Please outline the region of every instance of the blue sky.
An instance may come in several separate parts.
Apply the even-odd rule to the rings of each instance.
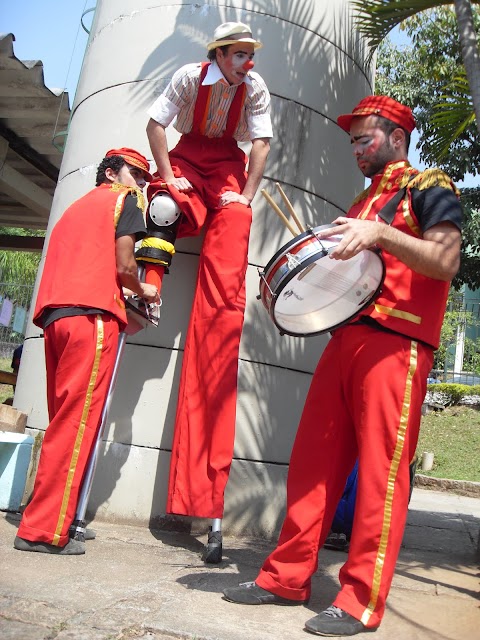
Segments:
[[[88,35],[81,26],[81,18],[84,11],[95,6],[97,0],[1,0],[0,25],[0,33],[13,33],[15,37],[14,48],[15,56],[21,60],[41,60],[44,65],[44,77],[46,86],[50,88],[67,88],[72,107],[76,87],[88,38]],[[88,28],[91,23],[93,12],[84,16],[84,23]]]
[[[11,32],[15,35],[14,52],[17,58],[24,60],[40,59],[43,63],[45,83],[49,88],[65,88],[69,91],[70,105],[72,107],[76,87],[88,38],[88,35],[81,26],[81,18],[85,11],[95,6],[97,0],[1,0],[2,6],[0,17],[0,32],[7,33]],[[413,138],[409,156],[411,163],[420,169],[426,168],[421,162],[415,149],[416,138]],[[478,186],[479,179],[467,175],[464,182],[458,186]],[[405,43],[405,35],[395,30],[394,41],[400,44]],[[84,16],[84,24],[89,27],[93,16],[92,12]]]

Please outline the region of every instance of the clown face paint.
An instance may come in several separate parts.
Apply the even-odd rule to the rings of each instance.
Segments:
[[[378,125],[378,121],[376,116],[354,118],[350,127],[350,135],[353,152],[357,162],[358,167],[365,176],[370,178],[382,171],[386,164],[396,159],[395,150],[391,143],[390,139]]]
[[[254,45],[247,43],[239,43],[230,46],[225,54],[219,49],[217,52],[216,60],[225,78],[231,85],[236,84],[240,84],[244,79],[247,74],[253,67]]]

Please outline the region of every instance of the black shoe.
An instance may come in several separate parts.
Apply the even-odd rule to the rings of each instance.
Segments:
[[[222,560],[222,535],[221,531],[211,531],[211,527],[208,536],[208,540],[202,555],[202,558],[205,563],[212,564],[219,564]]]
[[[305,624],[305,629],[310,632],[322,636],[351,636],[359,633],[376,631],[376,628],[368,628],[355,618],[338,607],[332,605],[324,611],[309,620]]]
[[[238,587],[227,588],[223,592],[225,599],[231,602],[242,604],[252,605],[273,604],[287,606],[291,606],[302,605],[308,602],[308,600],[294,600],[281,597],[260,587],[254,582],[241,583]]]
[[[36,552],[59,555],[81,555],[85,553],[85,547],[84,543],[70,539],[64,547],[53,545],[42,542],[34,542],[16,536],[14,542],[14,548],[21,551],[25,551]]]
[[[324,547],[328,549],[340,551],[346,551],[349,545],[345,533],[338,533],[330,532],[325,541]]]

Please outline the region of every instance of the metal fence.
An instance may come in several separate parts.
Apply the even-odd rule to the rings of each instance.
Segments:
[[[5,358],[10,359],[15,348],[23,343],[30,309],[30,305],[33,293],[33,285],[25,285],[0,282],[0,358]]]
[[[460,384],[475,385],[480,384],[480,299],[469,291],[469,295],[459,294],[449,301],[445,323],[449,321],[447,317],[451,313],[451,328],[449,338],[443,341],[437,354],[441,353],[443,361],[441,367],[433,370],[430,382],[455,382]]]

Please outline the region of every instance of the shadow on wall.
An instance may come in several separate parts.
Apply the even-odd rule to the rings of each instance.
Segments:
[[[147,109],[162,91],[175,71],[186,63],[206,60],[206,44],[212,38],[213,30],[219,23],[230,20],[240,20],[251,24],[254,35],[265,44],[256,57],[256,69],[266,81],[272,95],[272,117],[274,125],[274,137],[265,173],[266,180],[279,181],[305,223],[315,227],[327,223],[345,211],[354,195],[348,174],[345,178],[345,188],[336,194],[331,192],[330,176],[339,169],[337,136],[332,134],[337,114],[350,106],[347,97],[356,91],[350,87],[346,93],[342,88],[356,75],[357,93],[368,86],[368,79],[362,69],[365,56],[361,39],[353,36],[346,3],[276,0],[251,3],[244,1],[237,8],[227,9],[213,5],[190,5],[167,10],[177,12],[173,32],[162,40],[140,67],[137,80],[131,83],[131,99],[136,109]],[[260,302],[249,299],[241,350],[259,365],[255,385],[240,392],[239,403],[244,402],[249,431],[254,435],[254,460],[270,459],[270,448],[281,430],[287,430],[290,443],[284,451],[288,454],[297,424],[284,424],[281,413],[271,409],[281,404],[281,397],[285,392],[278,375],[279,365],[308,376],[314,371],[310,361],[318,359],[325,342],[324,338],[290,338],[278,336]],[[264,265],[284,243],[284,228],[258,194],[253,204],[254,216],[249,265]],[[165,488],[160,486],[160,475],[157,475],[152,503],[152,518],[163,508]],[[306,390],[306,386],[292,389],[292,402],[298,405],[299,416]],[[249,408],[248,393],[261,394],[260,413]],[[175,292],[176,298],[190,298],[194,283],[192,278],[190,289],[180,288]],[[165,7],[149,8],[153,21],[167,11]],[[176,401],[177,388],[172,386],[169,405],[173,412]],[[124,427],[121,442],[131,441],[131,431]],[[175,380],[179,379],[180,358],[176,365]],[[109,487],[102,491],[102,500],[108,499]],[[138,393],[142,391],[141,381],[136,381]],[[239,512],[249,505],[237,504]],[[161,449],[168,449],[163,436]],[[285,455],[282,464],[287,464],[289,458]],[[115,465],[126,463],[115,459]],[[174,268],[170,280],[176,278]],[[182,253],[181,243],[177,253]]]
[[[104,441],[98,450],[97,468],[88,505],[88,518],[94,519],[98,509],[107,504],[122,474],[122,470],[128,459],[133,439],[133,425],[132,418],[147,380],[147,375],[128,376],[128,362],[131,355],[132,347],[127,343],[119,367],[118,377],[104,435]],[[115,397],[121,397],[122,403],[115,402]]]

